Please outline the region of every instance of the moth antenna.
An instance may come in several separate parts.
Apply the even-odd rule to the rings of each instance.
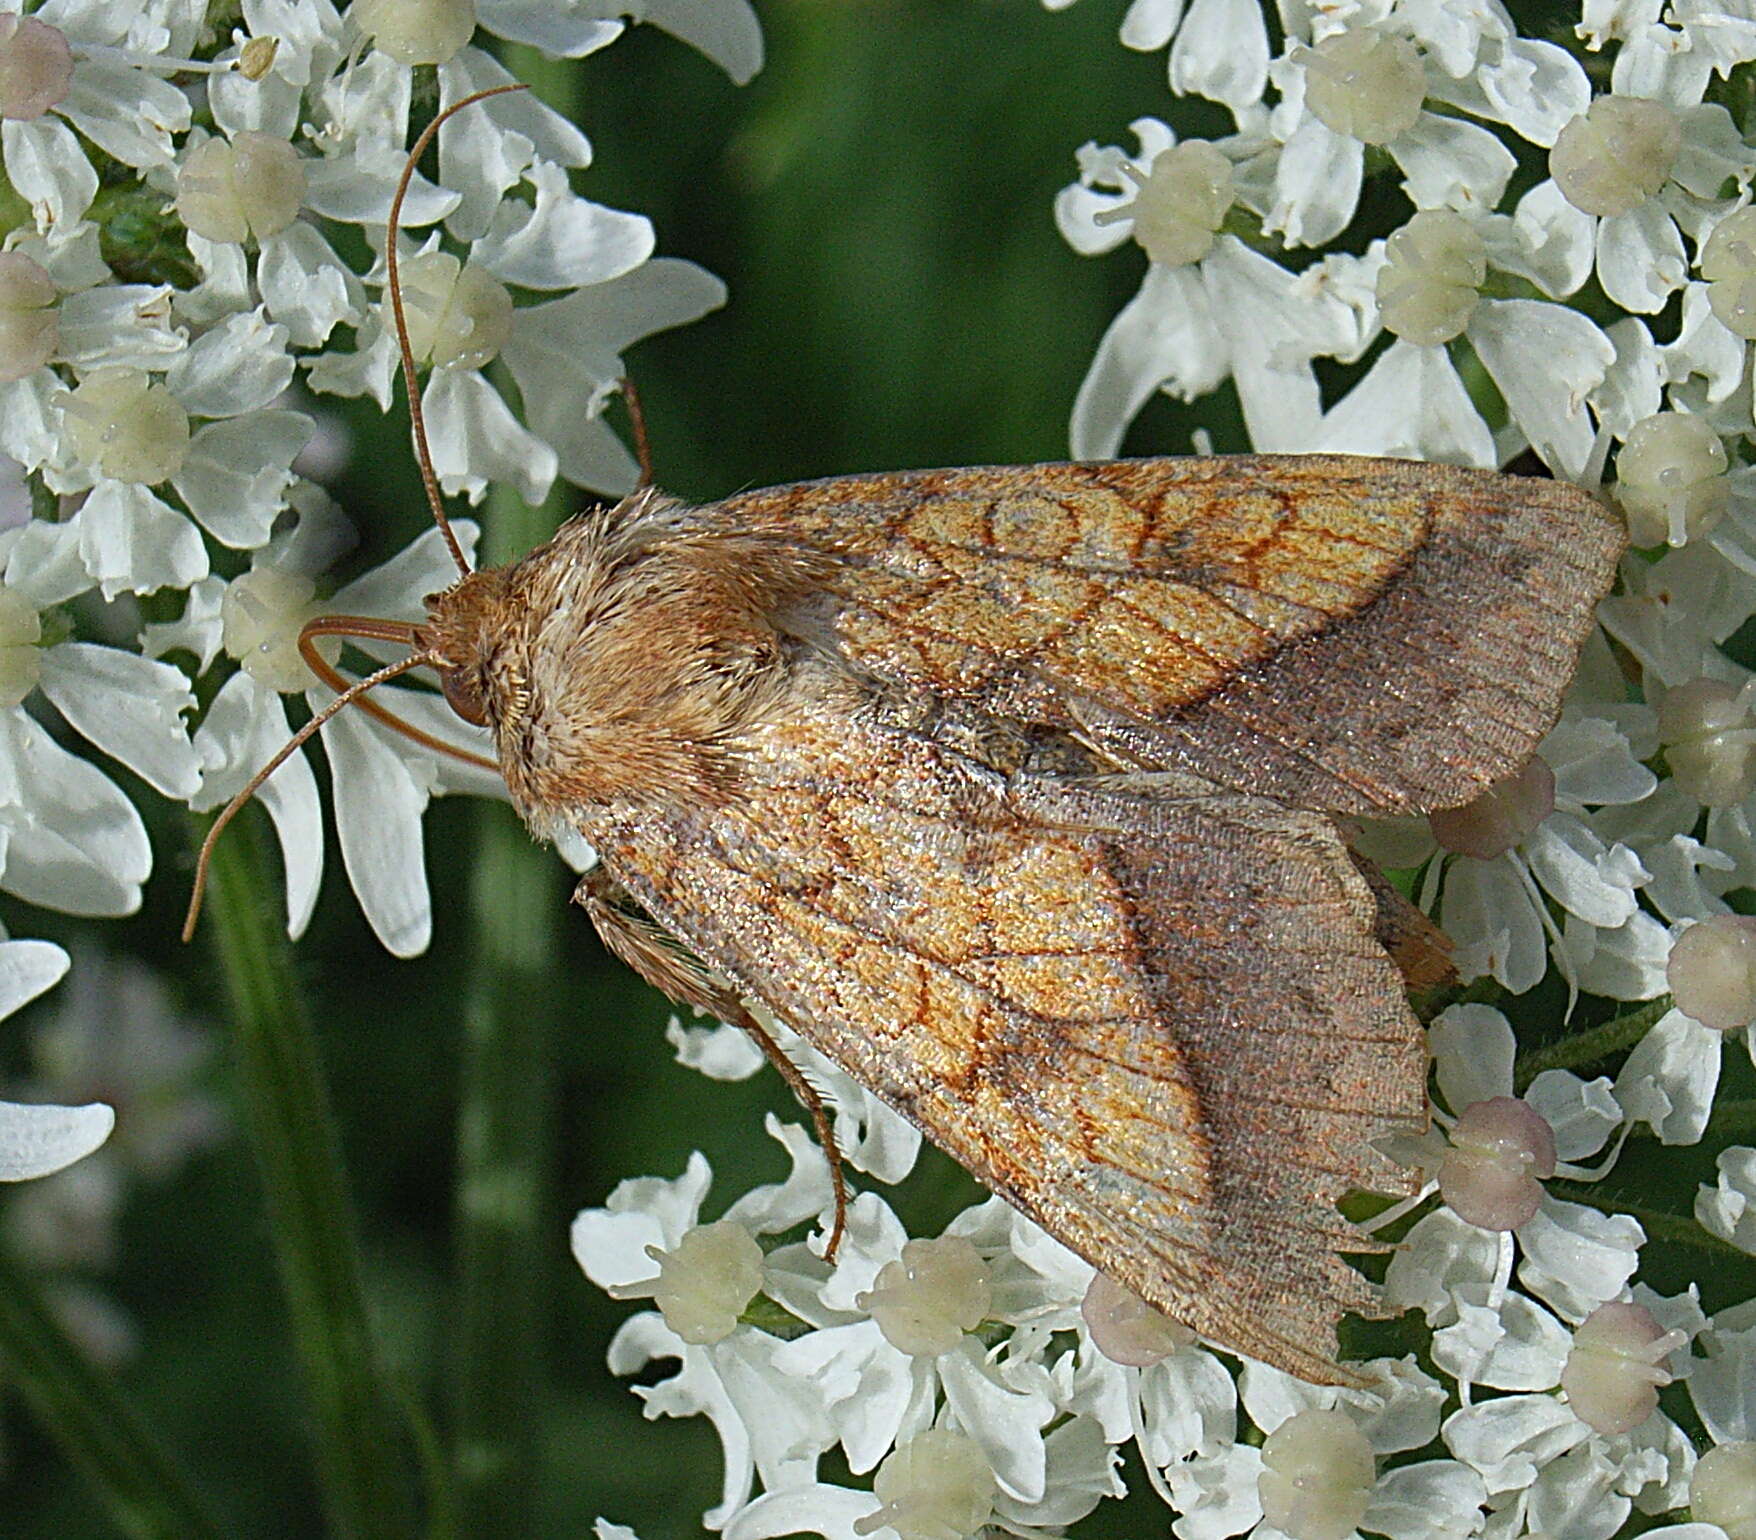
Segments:
[[[619,384],[631,425],[639,469],[637,491],[650,487],[655,483],[650,443],[639,395],[631,376],[623,375]]]
[[[331,690],[345,694],[354,686],[317,651],[316,638],[328,636],[385,641],[418,648],[417,627],[407,622],[356,616],[339,615],[314,617],[302,627],[298,641],[299,652],[307,665]],[[498,762],[441,740],[401,718],[372,698],[356,698],[360,709],[382,724],[427,749],[481,769],[499,773]],[[423,661],[434,661],[427,655],[421,654]]]
[[[467,107],[492,97],[529,88],[516,82],[473,93],[441,111],[425,126],[408,155],[393,197],[387,221],[386,274],[409,409],[416,456],[426,497],[437,525],[461,576],[472,571],[444,511],[425,427],[415,363],[409,338],[401,287],[397,245],[402,207],[418,163],[443,123]]]
[[[190,902],[181,935],[185,944],[192,940],[204,895],[212,852],[220,834],[253,795],[285,761],[339,711],[377,685],[434,660],[430,654],[418,652],[383,667],[346,687],[338,696],[303,725],[226,805],[207,832],[199,851]]]

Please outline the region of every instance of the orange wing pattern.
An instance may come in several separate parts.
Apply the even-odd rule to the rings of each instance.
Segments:
[[[1578,487],[1443,466],[1336,456],[1174,458],[838,478],[748,493],[698,511],[703,522],[737,532],[761,531],[842,558],[791,622],[876,678],[949,697],[991,717],[1076,729],[1127,766],[1186,769],[1239,790],[1329,812],[1414,811],[1462,804],[1522,764],[1554,719],[1575,655],[1624,543],[1619,524]]]
[[[1335,1323],[1343,1311],[1376,1312],[1373,1288],[1335,1253],[1363,1246],[1332,1206],[1344,1190],[1402,1184],[1363,1144],[1374,1132],[1423,1119],[1424,1049],[1395,970],[1373,937],[1375,903],[1328,820],[1173,775],[1083,782],[996,775],[916,735],[886,727],[818,679],[749,744],[739,795],[720,808],[593,814],[582,826],[616,877],[664,928],[915,1121],[951,1155],[1108,1273],[1219,1341],[1314,1380],[1337,1380]]]

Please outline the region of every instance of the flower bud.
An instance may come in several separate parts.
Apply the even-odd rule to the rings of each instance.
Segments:
[[[47,363],[59,347],[59,321],[55,306],[58,290],[47,272],[31,258],[19,252],[0,252],[0,384],[22,379]]]
[[[1589,215],[1612,216],[1630,212],[1658,193],[1670,175],[1682,145],[1681,127],[1673,111],[1658,101],[1610,95],[1593,99],[1586,113],[1577,115],[1563,127],[1550,153],[1550,172],[1566,201]]]
[[[1701,275],[1707,282],[1707,296],[1712,313],[1730,330],[1744,339],[1756,338],[1756,209],[1744,207],[1723,218],[1713,229],[1701,251],[1698,264]]]
[[[1386,144],[1414,126],[1425,98],[1425,76],[1418,50],[1410,40],[1361,27],[1336,33],[1315,44],[1308,58],[1305,97],[1307,107],[1328,129],[1373,144]]]
[[[877,1510],[852,1521],[853,1532],[864,1537],[888,1526],[902,1540],[965,1540],[980,1533],[991,1517],[998,1490],[991,1468],[974,1440],[962,1432],[934,1427],[899,1445],[879,1466],[873,1481],[873,1494],[882,1504]]]
[[[265,564],[229,582],[221,602],[222,642],[228,654],[237,659],[245,672],[267,688],[283,693],[302,691],[314,684],[314,677],[298,651],[298,634],[305,621],[313,614],[315,585],[309,577]]]
[[[1689,1516],[1698,1523],[1719,1525],[1729,1540],[1756,1540],[1756,1441],[1724,1443],[1700,1456],[1689,1482]]]
[[[1722,913],[1687,927],[1672,944],[1666,966],[1666,980],[1677,1009],[1712,1030],[1730,1031],[1756,1021],[1756,918]]]
[[[1387,330],[1418,346],[1435,346],[1463,333],[1479,301],[1479,290],[1487,275],[1486,247],[1479,233],[1457,213],[1447,210],[1423,210],[1386,240],[1386,261],[1378,273],[1376,292],[1382,321]]]
[[[272,68],[279,49],[279,38],[272,36],[255,36],[247,40],[241,48],[237,62],[238,73],[253,83],[264,79]]]
[[[19,706],[37,685],[41,670],[41,650],[38,645],[42,632],[39,611],[18,593],[0,586],[0,707],[9,708]]]
[[[1459,808],[1438,810],[1429,815],[1429,826],[1436,841],[1444,849],[1480,860],[1492,860],[1510,850],[1536,830],[1554,808],[1555,782],[1552,769],[1538,756],[1533,756],[1522,770],[1493,784],[1474,801]]]
[[[1369,1441],[1346,1414],[1337,1410],[1309,1409],[1293,1415],[1268,1435],[1262,1447],[1263,1469],[1258,1479],[1258,1493],[1265,1519],[1294,1540],[1348,1540],[1364,1517],[1375,1481],[1374,1457]]]
[[[430,251],[410,258],[400,264],[410,344],[418,361],[429,361],[437,367],[479,369],[490,363],[511,336],[515,311],[509,292],[486,270],[441,251]]]
[[[1441,1198],[1462,1219],[1485,1230],[1503,1232],[1517,1229],[1535,1216],[1543,1196],[1542,1180],[1554,1176],[1557,1158],[1553,1128],[1526,1100],[1498,1096],[1466,1107],[1450,1132],[1450,1144],[1440,1168],[1438,1182]]]
[[[1235,197],[1231,162],[1211,143],[1190,139],[1158,153],[1146,175],[1130,164],[1123,164],[1123,174],[1136,184],[1137,192],[1130,204],[1100,212],[1094,218],[1099,225],[1131,219],[1133,237],[1153,262],[1173,268],[1198,262],[1209,253]]]
[[[855,1304],[870,1314],[891,1346],[911,1356],[934,1357],[952,1350],[985,1319],[991,1303],[991,1287],[986,1263],[969,1240],[959,1236],[907,1241],[898,1260],[885,1265],[876,1276],[873,1289],[855,1295]]]
[[[207,140],[187,156],[177,175],[176,206],[188,230],[211,241],[238,244],[253,236],[258,242],[287,228],[295,220],[306,192],[306,174],[299,154],[285,139],[245,130],[229,141],[217,138]]]
[[[1575,1415],[1601,1435],[1627,1433],[1646,1421],[1658,1406],[1658,1388],[1670,1383],[1672,1376],[1662,1361],[1687,1339],[1683,1332],[1664,1332],[1647,1309],[1637,1304],[1613,1301],[1597,1307],[1577,1329],[1559,1382]]]
[[[0,119],[35,120],[65,98],[70,87],[73,70],[72,52],[62,31],[33,17],[0,13]]]
[[[181,468],[190,439],[189,418],[167,387],[152,384],[143,370],[114,366],[94,370],[72,393],[59,396],[68,438],[79,460],[103,476],[125,482],[151,485],[164,481]]]
[[[724,1220],[690,1229],[672,1251],[649,1245],[646,1252],[660,1267],[654,1298],[670,1329],[687,1344],[705,1345],[719,1342],[731,1334],[745,1309],[762,1284],[764,1259],[759,1245],[743,1224]]]
[[[371,40],[375,47],[398,63],[407,66],[444,64],[460,51],[473,34],[476,24],[475,0],[355,0],[347,13],[360,32]]]
[[[1666,543],[1677,547],[1710,531],[1723,518],[1729,504],[1728,455],[1721,439],[1704,419],[1688,412],[1664,411],[1634,423],[1616,459],[1616,496],[1627,521],[1631,543],[1638,547]]]
[[[1756,722],[1752,716],[1752,686],[1704,677],[1687,682],[1665,694],[1658,711],[1658,731],[1673,781],[1692,798],[1710,807],[1732,806],[1745,800],[1756,787]]]
[[[1181,1322],[1165,1314],[1101,1272],[1094,1273],[1081,1305],[1081,1315],[1096,1349],[1113,1362],[1127,1366],[1145,1368],[1168,1357],[1197,1340],[1195,1332]]]

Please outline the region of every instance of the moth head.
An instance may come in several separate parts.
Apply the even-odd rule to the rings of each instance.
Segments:
[[[516,627],[504,571],[468,572],[449,588],[426,597],[427,622],[414,630],[413,645],[429,657],[445,700],[460,719],[474,726],[498,729],[514,709],[522,687],[511,664],[508,640]]]

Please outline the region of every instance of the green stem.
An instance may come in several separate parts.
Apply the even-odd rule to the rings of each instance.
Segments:
[[[9,1381],[17,1386],[59,1446],[98,1491],[120,1529],[137,1540],[218,1540],[223,1532],[200,1503],[184,1476],[107,1376],[99,1372],[67,1337],[42,1299],[35,1280],[0,1249],[0,1355]]]
[[[529,1536],[536,1528],[542,1413],[547,1395],[544,1352],[551,1287],[538,1260],[552,1255],[560,1222],[552,1205],[555,981],[561,969],[561,923],[566,907],[553,855],[540,849],[506,808],[482,804],[478,809],[470,890],[474,935],[470,984],[464,1000],[465,1041],[461,1075],[455,1215],[457,1291],[453,1370],[455,1498],[458,1532],[472,1540]],[[484,523],[481,565],[494,566],[521,555],[550,536],[565,509],[558,493],[534,510],[507,487],[494,487]],[[555,72],[532,50],[506,50],[509,67],[565,112],[546,76]]]
[[[206,914],[228,990],[241,1096],[263,1185],[273,1241],[311,1411],[319,1472],[332,1530],[350,1540],[407,1540],[415,1526],[406,1432],[381,1373],[368,1324],[356,1238],[341,1154],[312,1033],[274,896],[265,882],[258,817],[240,818],[213,850]]]
[[[1513,1080],[1521,1093],[1538,1074],[1551,1069],[1576,1069],[1596,1063],[1634,1046],[1672,1007],[1670,996],[1664,996],[1625,1016],[1616,1017],[1598,1027],[1518,1055]]]

